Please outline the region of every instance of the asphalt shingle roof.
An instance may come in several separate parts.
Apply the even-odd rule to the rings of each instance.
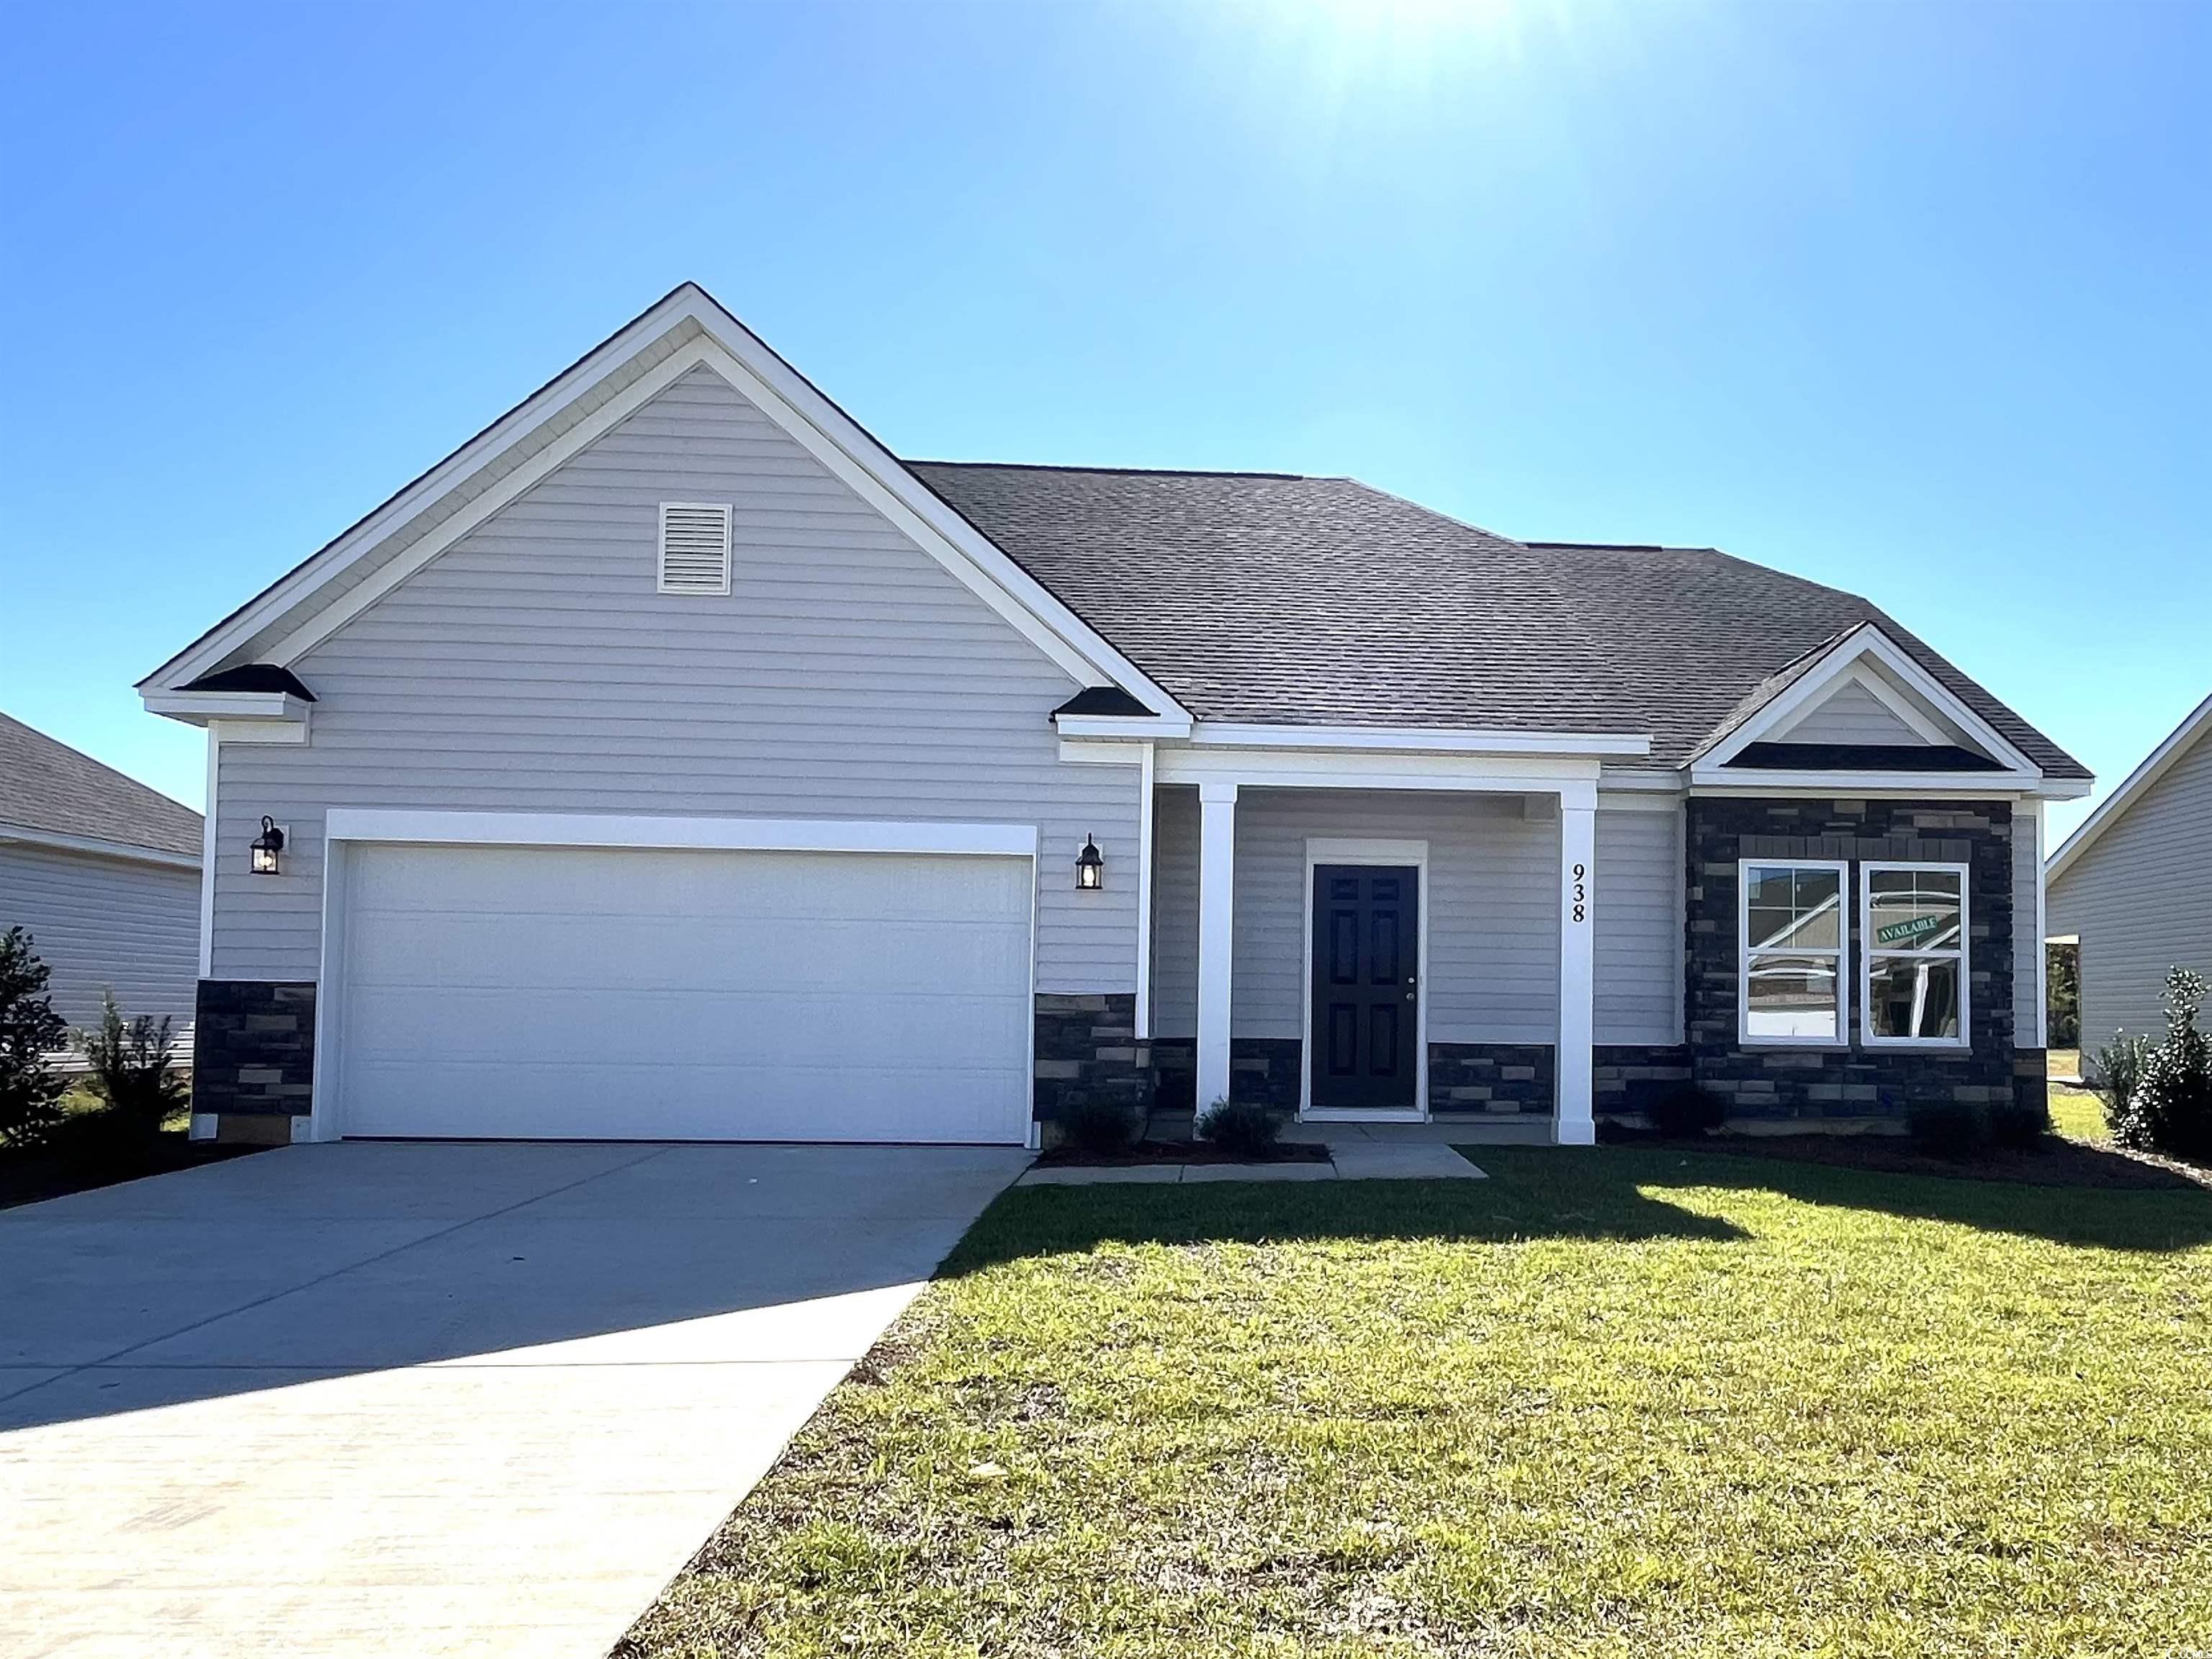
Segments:
[[[2049,774],[2086,778],[2087,769],[1866,599],[1706,549],[1513,541],[1346,478],[908,461],[915,475],[1200,719],[1652,734],[1654,761],[1680,765],[1802,657],[1870,620]]]
[[[4,714],[0,714],[0,825],[110,842],[200,857],[204,850],[202,815],[153,789]]]

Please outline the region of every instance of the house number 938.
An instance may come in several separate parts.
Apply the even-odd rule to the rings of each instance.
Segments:
[[[1571,890],[1571,920],[1577,924],[1586,921],[1588,914],[1587,866],[1580,862],[1571,866],[1572,878]]]

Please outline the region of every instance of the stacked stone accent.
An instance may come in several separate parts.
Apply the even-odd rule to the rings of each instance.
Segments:
[[[2019,1110],[2043,1122],[2049,1123],[2048,1052],[2043,1048],[2014,1050],[2014,1083],[2015,1103]]]
[[[1691,1054],[1686,1045],[1600,1045],[1595,1049],[1593,1060],[1593,1115],[1641,1121],[1656,1101],[1694,1081]]]
[[[1556,1095],[1555,1050],[1552,1045],[1432,1043],[1429,1045],[1429,1107],[1434,1115],[1549,1115],[1553,1111]]]
[[[1902,1128],[1910,1103],[1936,1097],[1994,1108],[2018,1098],[2013,1008],[2013,818],[2006,802],[1692,798],[1686,805],[1686,1036],[1693,1081],[1723,1098],[1733,1125],[1746,1128]],[[1850,860],[1848,1047],[1836,1048],[1745,1048],[1738,1043],[1739,858]],[[1968,865],[1970,1049],[1868,1048],[1859,1042],[1864,944],[1858,933],[1860,865],[1864,860],[1939,861]]]
[[[1150,1045],[1134,1039],[1134,994],[1039,994],[1035,999],[1034,1116],[1040,1124],[1053,1124],[1080,1104],[1097,1100],[1121,1105],[1134,1114],[1152,1109],[1154,1074]]]
[[[1231,1051],[1231,1097],[1239,1101],[1251,1100],[1276,1109],[1295,1112],[1298,1104],[1301,1084],[1301,1042],[1297,1039],[1234,1037]],[[1195,1110],[1194,1039],[1158,1039],[1153,1045],[1158,1079],[1158,1109],[1173,1114]]]
[[[312,1109],[316,984],[281,981],[199,980],[194,1015],[193,1114],[216,1117],[217,1139],[283,1143],[290,1139],[292,1117],[307,1115]]]

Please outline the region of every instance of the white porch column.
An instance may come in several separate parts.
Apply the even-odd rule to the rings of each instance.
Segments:
[[[1238,786],[1235,781],[1202,781],[1200,786],[1200,813],[1197,1023],[1195,1052],[1195,1110],[1201,1115],[1214,1101],[1226,1097],[1230,1092],[1232,927],[1233,923],[1235,817]]]
[[[1563,1146],[1595,1144],[1593,1107],[1595,848],[1595,786],[1583,784],[1563,788],[1560,793],[1561,917],[1555,1139]]]

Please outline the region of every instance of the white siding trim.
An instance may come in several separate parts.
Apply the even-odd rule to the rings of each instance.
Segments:
[[[2036,864],[2033,975],[2035,990],[2033,1047],[2040,1050],[2048,1047],[2047,1019],[2049,1005],[2047,934],[2047,873],[2045,865],[2045,810],[2039,800],[2033,805]]]
[[[1039,831],[1035,824],[732,818],[331,808],[326,816],[326,840],[494,845],[1036,856]]]
[[[1152,894],[1155,820],[1155,754],[1152,744],[1143,745],[1139,785],[1137,927],[1133,1039],[1141,1042],[1150,1038],[1153,909]]]
[[[1820,714],[1838,693],[1850,686],[1862,690],[1925,744],[1947,746],[1955,741],[1954,736],[1946,731],[1863,661],[1854,663],[1849,672],[1826,689],[1826,695],[1799,712],[1795,718],[1773,731],[1776,740],[1787,741],[1807,723]]]
[[[1192,741],[1200,745],[1218,746],[1506,755],[1589,756],[1629,758],[1649,757],[1651,739],[1648,735],[1559,732],[1382,726],[1341,726],[1227,722],[1201,720],[1193,728]]]
[[[1176,783],[1237,782],[1261,787],[1399,790],[1456,789],[1513,793],[1555,793],[1577,785],[1594,791],[1600,765],[1596,758],[1545,754],[1508,756],[1170,747],[1158,752],[1159,781]],[[1079,740],[1062,740],[1062,758],[1084,758],[1088,745]],[[1115,757],[1126,762],[1135,757],[1123,753]]]
[[[1202,1116],[1216,1100],[1228,1098],[1231,1082],[1232,988],[1236,872],[1236,818],[1239,787],[1235,781],[1211,781],[1200,785],[1199,924],[1194,1054],[1194,1115]]]
[[[1560,1145],[1594,1145],[1594,1049],[1595,1036],[1595,894],[1598,878],[1595,854],[1595,805],[1594,793],[1577,799],[1563,793],[1560,804],[1560,868],[1559,1027],[1555,1059],[1554,1141]]]
[[[205,733],[206,763],[198,957],[198,972],[202,978],[212,978],[216,893],[221,732],[211,724]]]
[[[1301,1012],[1301,1067],[1298,1119],[1318,1121],[1427,1121],[1430,1116],[1428,1060],[1430,845],[1425,839],[1309,837],[1304,842]],[[1416,1067],[1413,1108],[1410,1112],[1350,1109],[1316,1110],[1312,1105],[1314,930],[1313,896],[1316,869],[1322,864],[1374,866],[1410,866],[1417,869],[1417,1013],[1415,1038]]]

